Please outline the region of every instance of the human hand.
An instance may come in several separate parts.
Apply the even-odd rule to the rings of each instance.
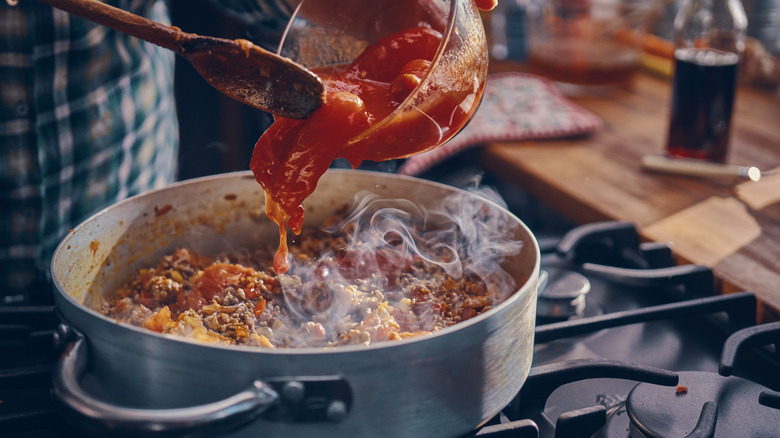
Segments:
[[[498,1],[499,0],[474,0],[474,2],[478,9],[486,11],[489,11],[493,9],[497,5]]]
[[[299,16],[328,27],[341,28],[346,32],[364,35],[369,35],[372,29],[378,36],[387,33],[381,29],[389,23],[395,28],[415,27],[424,22],[439,30],[444,30],[446,19],[446,10],[441,10],[423,1],[417,0],[374,1],[367,2],[363,0],[286,0],[294,10],[300,7],[298,11]],[[473,0],[476,7],[481,10],[488,11],[493,9],[497,4],[499,0]]]

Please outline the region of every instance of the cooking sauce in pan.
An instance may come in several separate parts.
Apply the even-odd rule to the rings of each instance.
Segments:
[[[334,347],[342,345],[370,345],[377,342],[400,340],[431,333],[476,316],[496,306],[517,289],[516,281],[499,273],[498,265],[483,270],[474,262],[467,262],[468,248],[441,244],[439,238],[453,235],[446,229],[409,227],[406,240],[400,235],[389,242],[366,239],[375,234],[349,218],[339,225],[325,230],[312,227],[303,228],[299,244],[290,249],[296,261],[287,274],[279,275],[266,268],[274,256],[274,248],[238,251],[207,258],[183,247],[167,255],[155,265],[141,269],[102,306],[101,312],[117,320],[161,333],[185,337],[203,342],[277,348],[304,347]],[[383,210],[376,216],[387,220],[391,211]],[[497,264],[502,259],[499,252],[491,251]],[[480,257],[480,263],[490,262],[491,257]],[[464,270],[450,268],[455,262]],[[491,240],[495,230],[489,229]]]
[[[279,119],[264,133],[255,146],[250,167],[266,194],[266,215],[279,226],[280,242],[274,261],[274,271],[284,273],[289,269],[286,225],[296,234],[300,234],[304,216],[303,200],[313,193],[319,179],[335,159],[346,158],[355,169],[364,160],[379,161],[405,157],[437,146],[441,141],[443,132],[462,126],[469,115],[460,105],[473,91],[448,93],[444,99],[426,103],[426,108],[396,122],[383,125],[378,135],[360,136],[392,113],[425,77],[442,39],[438,31],[428,28],[411,28],[392,34],[367,47],[361,55],[345,68],[317,71],[326,86],[325,103],[306,120]],[[415,133],[409,142],[393,141],[397,138],[409,138],[409,132]]]

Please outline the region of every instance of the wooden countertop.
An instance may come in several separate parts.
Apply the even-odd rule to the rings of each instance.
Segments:
[[[575,223],[584,223],[606,220],[626,220],[635,223],[644,239],[670,242],[681,263],[694,263],[710,266],[719,280],[715,294],[745,290],[754,292],[760,299],[759,321],[780,320],[780,175],[766,177],[758,182],[707,179],[646,172],[641,169],[641,157],[648,154],[662,154],[666,137],[670,91],[668,79],[642,73],[632,84],[568,97],[603,119],[604,129],[589,136],[571,139],[494,143],[486,145],[481,156],[487,168],[519,186]],[[754,165],[763,170],[780,168],[780,94],[775,91],[740,88],[737,95],[728,163]]]

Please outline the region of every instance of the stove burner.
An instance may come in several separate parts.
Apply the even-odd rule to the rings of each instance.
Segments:
[[[631,437],[676,437],[690,436],[695,429],[695,436],[719,436],[726,437],[749,436],[769,436],[780,429],[780,416],[773,409],[759,404],[760,394],[768,389],[761,385],[739,377],[724,377],[715,373],[699,371],[679,372],[679,383],[676,388],[640,383],[629,393],[626,406],[630,420]]]
[[[583,274],[567,269],[551,267],[541,270],[540,281],[537,299],[537,317],[554,320],[562,320],[580,317],[584,314],[586,302],[585,298],[591,287],[591,283]]]

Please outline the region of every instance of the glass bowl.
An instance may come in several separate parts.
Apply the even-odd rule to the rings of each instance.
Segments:
[[[473,0],[352,0],[328,1],[302,0],[295,12],[281,41],[279,53],[315,71],[346,65],[355,59],[366,47],[382,38],[399,31],[425,23],[442,34],[442,39],[427,73],[411,92],[393,112],[350,140],[350,147],[365,148],[365,159],[377,161],[390,158],[401,158],[439,146],[455,135],[467,122],[478,107],[484,89],[488,65],[488,51],[482,22]],[[393,157],[380,152],[392,147]]]
[[[530,71],[556,81],[581,85],[611,85],[630,81],[640,67],[641,43],[646,29],[647,19],[655,3],[642,0],[532,0],[528,12],[528,64]]]

